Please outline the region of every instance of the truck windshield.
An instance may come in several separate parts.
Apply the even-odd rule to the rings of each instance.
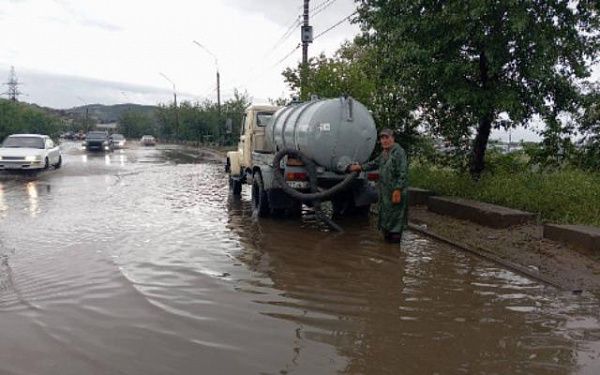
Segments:
[[[43,149],[45,148],[45,144],[43,139],[38,137],[7,137],[1,147],[8,148],[30,148]]]
[[[105,139],[107,136],[107,134],[103,132],[89,132],[86,137],[88,139]]]
[[[271,112],[258,112],[257,115],[257,120],[256,122],[257,126],[261,127],[265,127],[269,122],[273,115],[273,113]]]

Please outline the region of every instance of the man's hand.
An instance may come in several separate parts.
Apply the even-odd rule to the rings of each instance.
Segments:
[[[362,169],[360,165],[360,164],[355,163],[348,166],[348,171],[351,172],[360,172]]]
[[[400,204],[401,202],[402,197],[401,190],[394,190],[392,194],[392,203],[395,204]]]

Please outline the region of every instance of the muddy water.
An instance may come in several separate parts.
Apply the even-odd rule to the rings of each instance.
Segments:
[[[394,374],[515,373],[542,374],[600,374],[600,324],[598,299],[594,296],[563,293],[409,232],[400,247],[383,244],[369,223],[347,220],[340,223],[347,231],[342,235],[327,232],[306,213],[301,221],[253,219],[247,190],[240,201],[229,197],[221,164],[199,161],[193,155],[149,149],[129,149],[109,155],[86,155],[72,145],[65,145],[65,168],[35,176],[0,173],[0,374]]]

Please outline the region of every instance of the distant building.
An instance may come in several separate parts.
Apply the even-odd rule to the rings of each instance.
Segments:
[[[96,124],[95,127],[98,130],[114,131],[118,128],[118,124],[115,122],[111,122],[113,123],[108,123]]]

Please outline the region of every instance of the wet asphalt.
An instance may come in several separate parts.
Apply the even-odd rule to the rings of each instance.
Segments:
[[[564,293],[408,231],[400,246],[383,243],[371,220],[347,219],[340,221],[346,232],[334,234],[315,221],[308,208],[301,219],[258,219],[252,215],[249,188],[245,187],[241,199],[230,197],[224,168],[213,153],[170,146],[144,148],[134,144],[112,153],[87,154],[77,143],[62,143],[64,167],[35,174],[0,172],[0,374],[435,374],[475,373],[600,374],[600,306],[595,296]]]

